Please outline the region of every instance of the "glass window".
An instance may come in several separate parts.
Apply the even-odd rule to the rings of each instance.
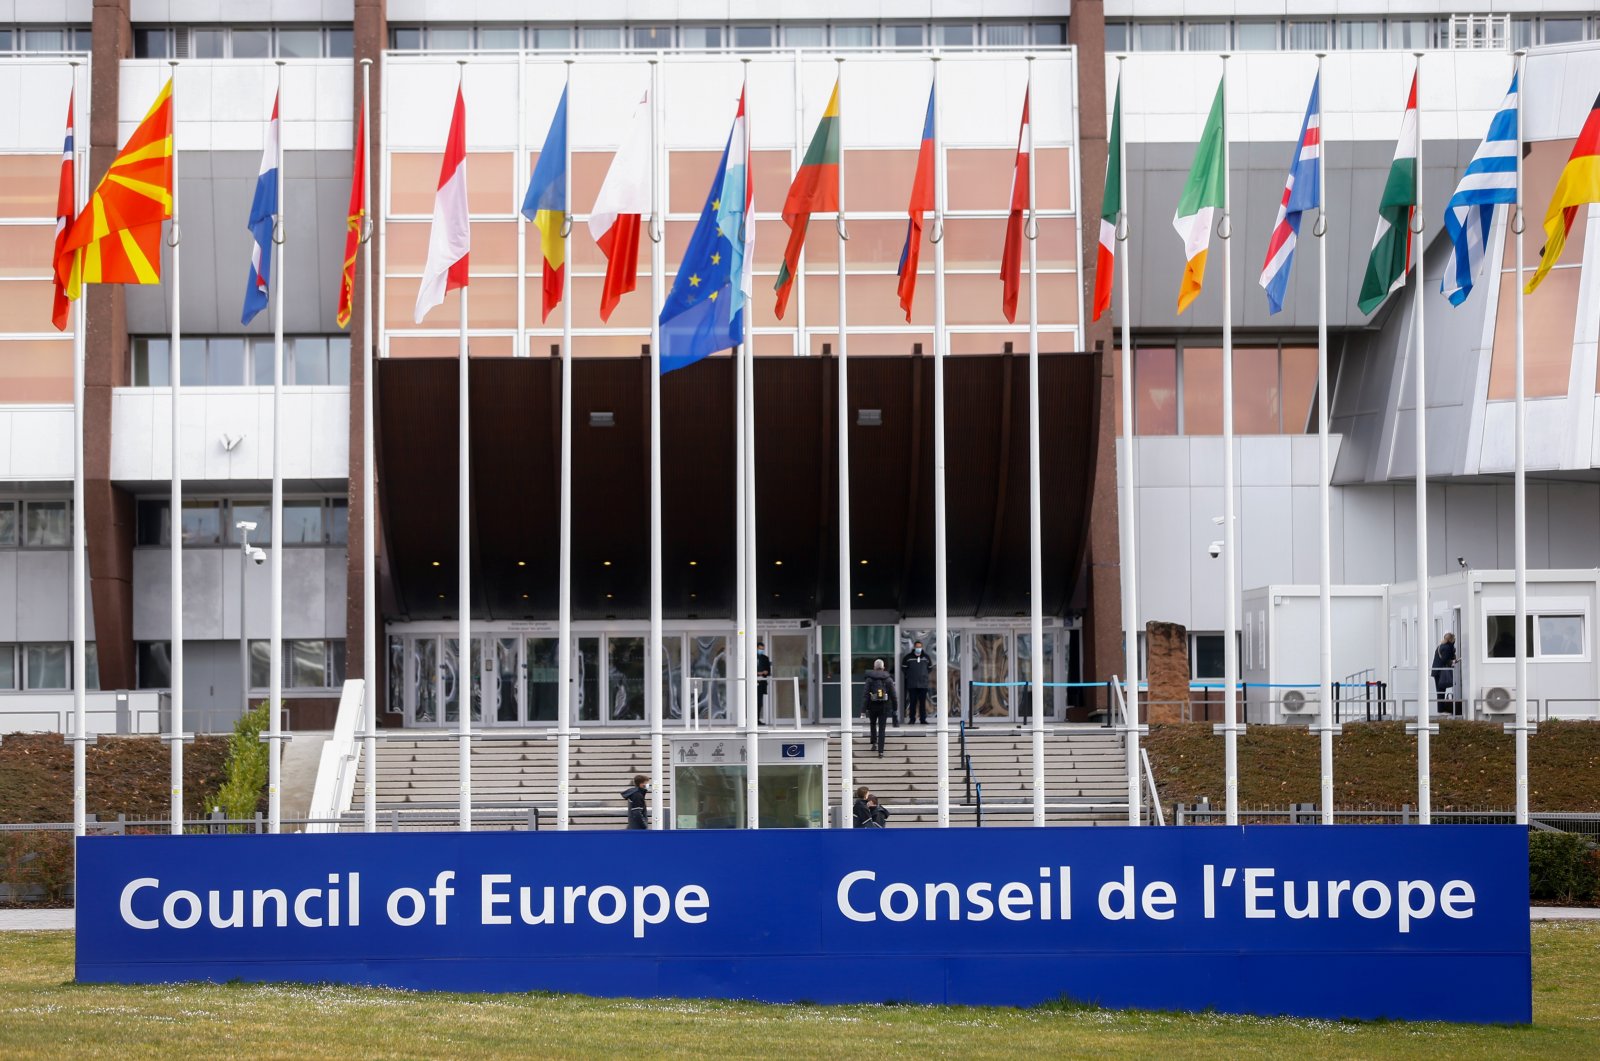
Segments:
[[[1178,431],[1176,353],[1172,347],[1152,348],[1135,346],[1135,431],[1141,435],[1174,435]]]
[[[1279,434],[1282,429],[1277,347],[1234,347],[1234,409],[1235,429],[1238,434]]]
[[[1324,21],[1289,21],[1288,26],[1288,47],[1292,50],[1322,50],[1327,48],[1328,34],[1328,23]]]
[[[1130,45],[1129,24],[1118,22],[1105,22],[1105,47],[1107,53],[1128,52]]]
[[[136,544],[140,546],[160,546],[169,544],[170,527],[169,518],[169,504],[167,500],[139,499],[136,508]]]
[[[586,50],[620,50],[623,44],[621,27],[585,26],[580,29],[581,49]]]
[[[519,50],[522,46],[522,32],[520,27],[483,27],[478,30],[478,45],[481,50]]]
[[[206,383],[211,386],[242,386],[245,382],[245,340],[241,338],[214,338],[207,341],[206,372]]]
[[[70,501],[29,501],[25,503],[25,514],[23,543],[24,547],[67,547],[70,543]]]
[[[1539,615],[1536,622],[1537,640],[1537,655],[1542,658],[1555,656],[1570,657],[1581,657],[1585,655],[1584,616],[1575,614],[1563,615]]]
[[[428,49],[450,51],[464,51],[472,49],[473,35],[471,27],[428,27],[427,32]]]
[[[0,501],[0,547],[14,547],[17,543],[17,530],[16,501]]]
[[[328,687],[329,674],[326,645],[323,640],[292,640],[284,643],[285,687],[293,689],[315,689]]]
[[[346,545],[348,541],[348,502],[344,499],[331,499],[325,521],[327,545]]]
[[[326,341],[328,352],[328,383],[337,386],[350,386],[350,365],[351,341],[348,335],[330,336]]]
[[[68,30],[72,40],[72,50],[82,52],[88,52],[92,50],[92,29],[85,27],[81,27]]]
[[[773,44],[773,27],[765,25],[749,25],[733,27],[733,41],[735,48],[743,50],[770,48]]]
[[[25,666],[25,688],[31,690],[60,690],[69,688],[68,646],[64,644],[29,644],[24,646]]]
[[[226,57],[226,30],[218,28],[195,28],[190,31],[190,57],[200,59],[220,59]]]
[[[1486,619],[1486,633],[1485,644],[1487,648],[1486,657],[1492,659],[1514,659],[1516,654],[1515,633],[1515,615],[1488,615]],[[1530,614],[1527,618],[1528,623],[1526,643],[1531,649],[1534,617]]]
[[[934,37],[936,44],[942,47],[972,47],[976,41],[975,28],[969,24],[942,24],[934,26]]]
[[[421,29],[413,27],[405,27],[391,29],[391,42],[394,49],[399,50],[420,50],[422,46]]]
[[[1176,27],[1170,23],[1136,23],[1134,27],[1136,47],[1142,51],[1170,51],[1177,50]]]
[[[1516,49],[1525,49],[1532,46],[1534,33],[1534,23],[1532,17],[1518,17],[1511,20],[1512,47]]]
[[[1191,22],[1185,27],[1186,49],[1193,51],[1226,51],[1229,45],[1229,25],[1225,22]]]
[[[0,691],[11,691],[17,688],[17,646],[13,644],[0,644]]]
[[[270,31],[263,27],[253,27],[249,28],[234,28],[231,33],[232,53],[233,58],[262,58],[269,57],[271,53]]]
[[[204,386],[206,382],[206,339],[181,339],[180,353],[181,357],[181,384],[186,387],[191,386]]]
[[[1182,350],[1183,412],[1183,432],[1187,435],[1218,435],[1222,433],[1222,411],[1221,392],[1223,357],[1221,348],[1187,346]]]
[[[57,29],[39,29],[27,28],[22,31],[23,41],[23,50],[29,52],[60,52],[65,50],[66,37],[64,31]]]
[[[1066,26],[1061,23],[1052,22],[1050,23],[1036,23],[1033,27],[1034,44],[1041,46],[1058,46],[1066,44]]]
[[[540,27],[530,29],[531,46],[537,49],[563,51],[570,51],[573,47],[573,30],[567,27]]]
[[[386,693],[387,697],[387,712],[391,714],[404,713],[404,672],[405,660],[403,639],[397,636],[390,636],[388,640],[388,677]]]
[[[262,690],[270,688],[270,641],[263,639],[249,641],[250,673],[250,689]]]
[[[137,687],[141,689],[162,689],[171,688],[170,642],[160,641],[158,642],[137,642],[136,647],[136,675]]]
[[[826,48],[826,27],[819,25],[803,25],[801,26],[786,26],[783,30],[783,42],[786,47],[799,48]]]
[[[322,524],[322,502],[318,500],[287,500],[283,506],[284,528],[282,542],[287,545],[319,545],[323,543]]]
[[[985,43],[991,47],[1018,47],[1027,45],[1026,34],[1026,26],[1022,24],[1010,24],[1003,23],[986,25],[985,30]]]
[[[685,49],[706,50],[714,50],[722,47],[723,37],[721,26],[684,26],[679,28],[680,46]]]
[[[238,544],[246,540],[252,545],[267,545],[271,543],[271,514],[270,503],[265,501],[250,500],[230,502],[230,512],[227,530],[229,543]],[[247,532],[237,528],[237,522],[254,522],[256,528]]]
[[[1236,26],[1236,48],[1241,51],[1272,50],[1277,47],[1277,24],[1273,22],[1239,22]]]
[[[164,28],[135,28],[134,33],[134,54],[136,58],[169,58],[169,32]]]
[[[637,50],[648,50],[667,49],[673,46],[672,27],[658,26],[633,26],[630,30],[631,47]]]
[[[1192,634],[1191,639],[1191,678],[1195,680],[1221,679],[1225,677],[1224,636],[1220,634]]]
[[[1382,24],[1376,20],[1362,20],[1348,21],[1342,20],[1337,22],[1338,40],[1338,47],[1342,49],[1357,49],[1372,50],[1382,48]]]
[[[1426,19],[1389,19],[1387,23],[1387,46],[1392,49],[1420,50],[1431,47],[1431,21]]]
[[[885,45],[896,47],[921,48],[925,42],[924,27],[919,24],[898,24],[884,27]]]
[[[296,385],[327,385],[328,379],[327,339],[320,337],[296,337],[292,345],[293,369],[292,382]]]
[[[221,502],[214,500],[184,500],[183,505],[182,528],[182,544],[187,546],[221,545]]]
[[[273,339],[250,339],[251,377],[254,386],[273,386],[274,370],[275,344]]]
[[[327,56],[333,58],[349,58],[353,56],[353,30],[343,28],[332,28],[327,31]]]
[[[278,56],[282,58],[320,58],[322,54],[322,39],[320,30],[303,28],[278,29]]]
[[[1546,18],[1542,20],[1544,45],[1582,41],[1585,36],[1584,20],[1580,18]]]
[[[875,43],[875,33],[876,27],[872,25],[835,25],[833,29],[833,40],[835,47],[844,48],[857,48],[872,47]]]

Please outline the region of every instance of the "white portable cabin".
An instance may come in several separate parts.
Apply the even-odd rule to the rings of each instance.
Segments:
[[[1309,723],[1316,721],[1320,712],[1320,590],[1316,585],[1273,585],[1245,591],[1242,598],[1240,672],[1245,687],[1246,723]],[[1344,684],[1345,717],[1350,718],[1351,700],[1365,700],[1368,690],[1348,688],[1352,682],[1382,681],[1389,671],[1388,644],[1383,632],[1388,608],[1388,587],[1381,585],[1336,585],[1332,587],[1332,681]],[[1380,698],[1375,685],[1369,693],[1373,700]]]

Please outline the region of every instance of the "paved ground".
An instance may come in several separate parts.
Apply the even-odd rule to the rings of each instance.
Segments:
[[[1600,908],[1538,907],[1532,907],[1530,911],[1531,919],[1537,921],[1560,920],[1600,920]]]

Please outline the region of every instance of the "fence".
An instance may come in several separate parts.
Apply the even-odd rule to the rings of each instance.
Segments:
[[[1536,812],[1529,815],[1531,828],[1580,834],[1591,842],[1600,842],[1600,812]],[[1298,803],[1283,807],[1239,807],[1238,817],[1241,824],[1318,824],[1321,812],[1315,803]],[[1333,810],[1335,824],[1414,824],[1417,820],[1416,809],[1407,803],[1398,807]],[[1433,824],[1516,824],[1516,811],[1508,809],[1450,811],[1433,810],[1431,816]],[[1225,823],[1225,811],[1208,803],[1186,804],[1180,802],[1175,805],[1174,822],[1178,825],[1204,825]]]

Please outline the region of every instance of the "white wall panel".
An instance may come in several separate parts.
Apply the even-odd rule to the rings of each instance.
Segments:
[[[289,638],[344,638],[344,571],[346,553],[343,548],[291,547],[284,550],[284,637]],[[185,640],[239,639],[239,550],[233,547],[184,550]],[[164,548],[136,548],[134,552],[134,640],[165,640],[170,636],[169,551]],[[247,626],[250,639],[270,637],[270,563],[247,568]],[[329,577],[332,567],[342,573],[338,579]],[[330,600],[330,591],[339,593],[336,601]]]
[[[1188,614],[1190,606],[1185,557],[1188,536],[1181,516],[1188,508],[1188,489],[1177,487],[1140,490],[1137,530],[1140,538],[1139,569],[1141,613],[1144,618],[1182,620],[1176,617]]]
[[[1238,572],[1241,588],[1293,581],[1295,543],[1293,531],[1293,509],[1290,490],[1285,487],[1246,486],[1241,488],[1238,508],[1239,528]]]
[[[0,551],[0,642],[11,642],[17,639],[17,624],[20,602],[17,590],[17,566],[19,554],[17,550]]]
[[[1221,629],[1224,623],[1224,563],[1220,557],[1213,559],[1207,554],[1210,542],[1221,538],[1221,528],[1212,521],[1213,516],[1222,514],[1223,492],[1220,487],[1194,487],[1189,490],[1190,509],[1186,523],[1187,541],[1177,558],[1187,569],[1191,610],[1187,624],[1192,629]],[[1184,623],[1181,615],[1149,616]],[[1167,518],[1177,525],[1182,526],[1180,513],[1170,513]]]
[[[223,387],[183,389],[183,471],[186,481],[271,479],[272,401],[270,388]],[[282,476],[290,480],[346,478],[348,471],[348,387],[285,387],[283,415],[285,430]],[[118,388],[113,395],[112,479],[140,482],[170,478],[170,391],[165,388]],[[222,447],[222,434],[240,439],[231,452]]]
[[[70,406],[0,404],[0,480],[35,481],[65,480],[69,484],[73,477],[73,456],[72,447],[73,413]]]

